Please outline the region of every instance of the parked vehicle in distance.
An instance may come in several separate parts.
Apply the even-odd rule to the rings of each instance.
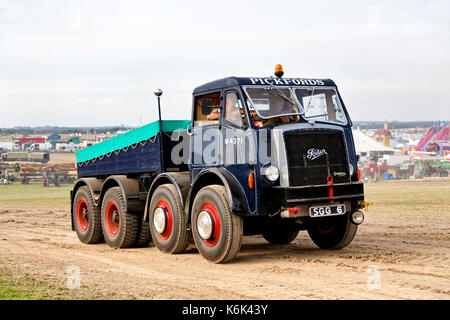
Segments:
[[[76,152],[84,148],[84,145],[80,144],[66,143],[58,143],[56,146],[56,151],[59,152]]]
[[[49,161],[49,153],[47,152],[8,152],[2,154],[2,160],[5,161],[29,162],[40,162],[44,163]]]
[[[51,151],[52,146],[51,143],[34,143],[30,145],[27,150],[29,152],[36,152],[40,151],[43,152],[47,152]]]

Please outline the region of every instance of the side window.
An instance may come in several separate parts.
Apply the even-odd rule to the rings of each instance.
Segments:
[[[239,127],[243,127],[245,124],[245,115],[242,102],[237,93],[235,92],[230,92],[226,94],[225,105],[224,120],[230,123],[235,126]]]
[[[221,92],[216,92],[218,93],[214,93],[198,96],[195,98],[194,107],[194,113],[195,111],[194,120],[194,126],[202,126],[214,124],[219,122],[221,110],[220,107],[220,98]]]
[[[334,112],[336,120],[339,122],[345,123],[345,115],[343,110],[339,102],[337,95],[333,95],[332,98],[334,108]]]

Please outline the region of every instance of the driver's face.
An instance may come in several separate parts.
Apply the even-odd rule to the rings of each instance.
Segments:
[[[228,101],[227,99],[226,108],[227,111],[234,107],[236,109],[237,109],[237,105],[236,107],[237,101],[234,99],[229,99]]]
[[[229,99],[231,100],[227,100],[226,107],[226,111],[228,115],[228,117],[234,121],[238,119],[241,115],[241,112],[236,100],[234,99]]]

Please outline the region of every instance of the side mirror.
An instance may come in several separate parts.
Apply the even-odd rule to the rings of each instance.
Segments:
[[[201,107],[201,111],[203,115],[208,115],[211,111],[212,104],[211,99],[207,98],[203,99],[202,98]]]

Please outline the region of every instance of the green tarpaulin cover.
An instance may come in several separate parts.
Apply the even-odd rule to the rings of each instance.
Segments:
[[[81,162],[93,159],[95,158],[126,147],[153,137],[159,133],[159,120],[127,132],[81,150],[76,153],[76,158],[77,162]],[[164,132],[172,132],[178,129],[187,129],[190,123],[190,120],[162,120],[162,128]]]

